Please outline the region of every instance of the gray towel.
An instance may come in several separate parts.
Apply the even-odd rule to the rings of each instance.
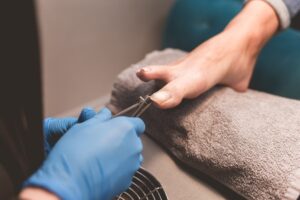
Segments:
[[[245,93],[238,93],[229,88],[223,87],[216,87],[194,100],[187,100],[174,109],[166,110],[161,110],[153,106],[143,114],[146,125],[146,132],[167,149],[177,158],[185,164],[208,175],[248,199],[258,200],[277,199],[297,200],[300,190],[300,102],[251,90]],[[144,83],[137,78],[135,73],[138,68],[151,64],[164,64],[185,55],[183,51],[169,49],[161,52],[155,52],[147,55],[145,59],[137,64],[130,67],[121,73],[115,82],[109,107],[117,112],[136,102],[139,96],[153,93],[158,89],[154,81]]]

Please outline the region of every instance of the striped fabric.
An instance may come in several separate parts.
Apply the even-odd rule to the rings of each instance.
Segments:
[[[289,11],[291,17],[294,17],[298,12],[299,14],[300,8],[300,0],[283,0],[287,7]]]

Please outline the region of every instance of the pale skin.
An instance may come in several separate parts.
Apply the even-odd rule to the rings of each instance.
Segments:
[[[55,195],[55,194],[43,189],[44,188],[34,187],[27,187],[22,190],[19,196],[20,200],[42,200],[40,199],[47,200],[59,200],[59,197]]]
[[[137,72],[137,76],[142,80],[147,81],[156,79],[164,81],[166,84],[162,89],[151,96],[152,99],[158,107],[165,109],[177,106],[184,98],[189,99],[195,98],[215,85],[220,84],[226,85],[240,92],[246,91],[249,85],[253,70],[257,57],[265,43],[277,32],[279,25],[279,21],[273,8],[268,4],[260,0],[252,0],[244,8],[228,25],[222,32],[200,45],[185,57],[167,65],[159,66],[149,66],[144,68]],[[52,200],[60,199],[55,194],[41,188],[35,187],[27,187],[22,190],[19,196],[20,199],[33,200],[37,199]]]
[[[222,32],[200,45],[185,57],[170,64],[159,66],[149,66],[142,69],[137,72],[137,76],[143,81],[147,81],[156,79],[164,81],[166,84],[162,89],[151,96],[151,98],[159,108],[165,109],[174,107],[181,103],[184,98],[191,99],[196,97],[216,85],[220,84],[228,86],[239,92],[243,92],[247,90],[258,54],[267,41],[277,32],[279,25],[279,21],[273,8],[265,2],[260,0],[254,0],[247,3],[243,10],[232,20]]]

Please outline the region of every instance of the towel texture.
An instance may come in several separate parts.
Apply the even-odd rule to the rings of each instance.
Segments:
[[[167,149],[177,158],[185,164],[207,174],[246,198],[255,200],[282,199],[296,200],[299,196],[300,186],[300,102],[251,90],[245,93],[238,93],[229,88],[223,87],[216,87],[193,100],[187,100],[174,109],[166,110],[161,110],[153,106],[142,115],[146,125],[146,132]],[[164,51],[151,53],[142,61],[128,68],[119,75],[114,85],[109,106],[115,113],[136,102],[139,96],[150,94],[159,89],[154,80],[146,83],[139,80],[135,74],[136,70],[141,67],[152,64],[164,64],[186,55],[183,51],[169,49]]]

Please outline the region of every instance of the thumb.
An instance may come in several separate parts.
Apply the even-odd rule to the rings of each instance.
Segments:
[[[80,123],[88,120],[92,118],[97,114],[94,110],[94,109],[90,107],[87,107],[83,109],[80,114],[78,118],[78,122]]]
[[[107,108],[105,107],[99,111],[95,116],[95,117],[98,121],[103,122],[107,120],[111,119],[112,115],[111,111]]]

